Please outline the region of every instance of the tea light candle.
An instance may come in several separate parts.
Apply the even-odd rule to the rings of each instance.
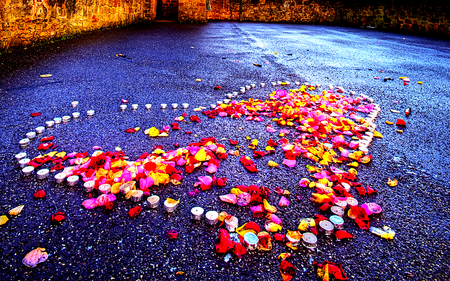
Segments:
[[[131,196],[131,201],[134,202],[138,202],[142,200],[143,196],[143,191],[141,190],[134,190],[132,195]]]
[[[167,108],[167,104],[163,103],[162,105],[161,103],[161,109],[166,109]]]
[[[248,90],[252,89],[251,88],[251,86],[249,85],[245,85],[245,89]]]
[[[234,91],[233,93],[233,97],[237,97],[239,93],[240,92]]]
[[[126,195],[129,191],[130,192],[132,187],[130,182],[126,182],[128,183],[125,183],[119,187],[120,192],[122,195]]]
[[[63,116],[62,119],[63,123],[67,123],[70,119],[70,116]]]
[[[132,106],[132,110],[137,110],[138,108],[138,104],[132,104],[131,108]]]
[[[335,202],[335,205],[343,209],[344,210],[346,209],[347,205],[348,205],[346,200],[339,200]]]
[[[261,88],[264,88],[265,87],[265,83],[260,83]]]
[[[87,116],[93,116],[95,112],[94,110],[88,110],[87,112]]]
[[[75,175],[71,175],[73,176],[69,176],[67,179],[67,182],[69,186],[75,186],[79,181],[79,176]]]
[[[62,122],[62,118],[58,117],[56,117],[52,120],[54,120],[55,124],[60,124]]]
[[[153,195],[149,197],[148,196],[147,201],[149,208],[157,208],[159,204],[160,200],[160,197],[156,195]]]
[[[80,113],[78,112],[73,112],[72,115],[73,118],[78,118],[80,115]]]
[[[232,101],[229,99],[224,99],[224,103],[227,104],[228,104]]]
[[[208,211],[205,216],[206,218],[207,223],[210,225],[214,225],[218,223],[218,216],[219,216],[218,212],[214,211]]]
[[[200,207],[195,207],[191,209],[192,219],[198,221],[200,221],[204,212],[204,209]]]
[[[251,88],[255,88],[256,86],[256,84],[251,84],[251,86],[250,84]]]
[[[356,92],[354,91],[350,91],[351,96],[352,95],[356,95]]]
[[[151,109],[152,105],[150,104],[145,104],[145,107],[147,110]]]
[[[120,110],[124,111],[125,109],[126,111],[127,105],[125,104],[121,104],[120,106]]]
[[[35,129],[35,130],[37,134],[41,134],[45,129],[45,127],[41,126],[40,126]]]
[[[55,122],[52,120],[48,121],[46,121],[46,127],[50,128],[53,127]]]
[[[358,202],[355,198],[351,197],[347,197],[346,200],[347,204],[350,206],[358,206]]]
[[[73,108],[74,106],[74,108],[78,106],[79,102],[78,101],[73,101],[71,104]]]
[[[47,178],[49,174],[49,170],[47,169],[41,169],[37,171],[37,179],[43,179]]]
[[[24,158],[22,159],[18,162],[21,168],[23,168],[27,166],[31,160],[28,158]]]
[[[174,212],[178,204],[179,203],[170,203],[166,200],[164,203],[164,207],[166,212],[170,213]]]
[[[317,244],[317,237],[313,233],[307,232],[303,234],[302,240],[302,244],[307,248],[312,250],[316,248]]]
[[[210,105],[211,109],[214,109],[216,106],[216,104],[212,104]]]
[[[63,173],[59,173],[55,175],[55,179],[56,183],[61,184],[59,183],[63,183],[66,177],[66,174]]]
[[[32,174],[34,171],[35,170],[33,166],[28,166],[24,168],[23,167],[22,172],[24,176],[28,176]]]
[[[89,193],[93,191],[95,185],[95,181],[88,181],[83,184],[86,194],[87,193]]]
[[[298,81],[293,82],[295,83],[295,85],[299,86],[300,84],[300,82]]]
[[[228,99],[232,99],[233,98],[233,94],[229,93],[226,95]]]
[[[315,86],[316,88],[320,88],[321,86],[321,84],[316,84]]]
[[[333,90],[334,88],[334,86],[332,85],[330,85],[328,86],[329,90]]]
[[[271,82],[272,86],[276,86],[278,84],[275,82]]]
[[[217,100],[217,105],[220,105],[224,102],[220,100],[218,102]]]
[[[189,104],[187,103],[183,103],[182,105],[183,109],[187,109],[189,106]]]
[[[256,234],[255,234],[252,232],[249,232],[245,233],[243,238],[244,246],[247,250],[252,251],[256,250],[257,249],[257,245],[259,241],[259,239]]]
[[[277,84],[280,85],[282,84],[282,81],[277,81]]]
[[[286,85],[290,85],[290,81],[286,81],[286,83],[285,81]]]
[[[36,132],[28,132],[27,134],[26,132],[26,137],[31,140],[32,138],[33,140],[36,136]]]
[[[334,228],[339,230],[344,228],[344,221],[342,217],[341,216],[333,215],[329,218],[331,223],[333,223],[334,227]]]
[[[22,152],[17,154],[16,153],[15,158],[18,162],[19,161],[23,159],[27,156],[27,153],[26,152]]]
[[[330,209],[333,214],[341,217],[344,215],[344,211],[341,207],[337,206],[332,206]]]
[[[225,223],[226,229],[230,232],[235,232],[238,226],[238,218],[232,216],[229,218],[225,219]]]
[[[246,89],[244,88],[246,87],[240,87],[240,93],[243,94],[244,94]]]
[[[23,148],[29,145],[30,143],[30,139],[26,138],[25,139],[21,139],[19,142],[19,145]]]
[[[319,226],[322,231],[323,231],[325,235],[329,236],[330,235],[334,232],[334,226],[330,221],[326,220],[323,220],[319,222]]]

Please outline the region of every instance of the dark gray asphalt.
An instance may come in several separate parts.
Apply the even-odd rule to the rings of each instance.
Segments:
[[[167,215],[161,210],[146,210],[134,220],[127,217],[128,210],[137,204],[119,199],[112,214],[104,214],[100,209],[86,210],[80,205],[87,197],[80,188],[58,187],[52,179],[44,181],[22,178],[13,156],[21,150],[18,143],[27,132],[53,118],[74,112],[69,103],[78,99],[82,118],[56,127],[44,135],[54,135],[61,151],[92,151],[92,146],[99,145],[108,151],[120,146],[133,160],[159,143],[166,149],[174,149],[173,143],[187,144],[202,137],[231,138],[245,142],[245,136],[269,138],[263,123],[218,118],[210,121],[200,113],[201,124],[182,124],[182,131],[171,133],[168,138],[150,139],[141,133],[130,135],[123,132],[128,127],[160,127],[171,123],[182,111],[162,111],[157,108],[160,103],[190,102],[189,115],[195,106],[208,105],[247,84],[264,82],[269,86],[264,89],[258,87],[243,96],[265,99],[273,88],[270,81],[285,80],[340,86],[372,97],[383,108],[376,122],[384,138],[371,145],[372,163],[359,169],[359,180],[378,189],[380,194],[371,199],[382,206],[384,213],[371,221],[374,226],[389,225],[397,232],[395,240],[388,242],[360,229],[351,221],[346,221],[347,229],[356,236],[351,241],[319,240],[319,253],[308,253],[303,249],[289,259],[297,268],[296,280],[316,280],[310,260],[341,262],[350,280],[449,280],[449,274],[449,165],[450,45],[448,41],[371,30],[324,26],[279,24],[214,22],[204,25],[157,23],[112,30],[0,56],[0,189],[0,216],[17,205],[25,204],[24,211],[0,228],[0,280],[106,280],[110,279],[155,280],[280,280],[278,255],[289,249],[275,242],[272,252],[247,255],[240,261],[234,257],[227,263],[213,251],[218,229],[189,221],[188,212],[197,204],[208,210],[225,210],[245,221],[252,220],[250,210],[221,203],[217,197],[226,190],[213,189],[193,198],[186,196],[198,176],[206,174],[202,169],[186,176],[182,185],[162,187],[154,192],[162,197],[181,198],[181,204],[174,215]],[[282,216],[286,229],[296,228],[300,218],[312,216],[319,211],[308,199],[310,191],[297,188],[299,179],[310,174],[302,167],[310,162],[302,160],[294,171],[284,168],[275,172],[264,168],[257,174],[248,174],[233,156],[221,164],[217,175],[228,177],[227,192],[233,185],[258,183],[270,187],[281,186],[305,197],[305,201],[295,201]],[[37,247],[45,247],[50,255],[48,260],[32,270],[20,263],[25,254]],[[396,133],[395,128],[383,122],[404,118],[408,124],[403,134]],[[67,220],[60,225],[50,225],[50,216],[57,211],[67,212]],[[118,110],[122,98],[141,105],[136,112]],[[41,187],[47,191],[46,199],[35,200],[32,193]],[[280,163],[284,157],[278,153],[257,162],[262,168],[269,158]],[[164,233],[171,228],[180,232],[177,240],[169,241]],[[38,155],[36,139],[27,151],[30,156]],[[400,180],[397,188],[385,185],[388,177]],[[413,110],[409,117],[389,111],[394,109],[402,112],[409,107]],[[84,116],[87,109],[95,109],[96,115],[89,119]],[[408,76],[412,82],[405,87],[399,78]],[[147,102],[155,107],[148,112],[142,108]],[[30,117],[30,112],[43,112],[41,117]],[[39,78],[44,73],[52,73],[52,78]],[[175,276],[176,271],[185,271],[184,277]],[[223,86],[221,91],[212,90],[215,85]],[[192,131],[199,136],[187,135],[183,131]],[[119,52],[132,59],[116,57]],[[383,82],[384,77],[395,79]]]

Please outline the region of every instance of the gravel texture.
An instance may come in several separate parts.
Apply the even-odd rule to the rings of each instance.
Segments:
[[[375,140],[370,148],[374,161],[358,168],[360,181],[379,190],[375,197],[355,197],[361,202],[377,202],[383,209],[383,213],[372,218],[371,225],[380,227],[386,224],[396,231],[395,240],[387,241],[357,227],[352,220],[345,218],[345,228],[356,237],[346,242],[319,236],[318,251],[310,252],[304,249],[294,252],[289,260],[298,269],[294,280],[317,280],[312,262],[328,260],[341,263],[350,280],[449,280],[450,251],[449,177],[449,103],[450,45],[448,41],[371,30],[340,27],[282,24],[215,22],[204,25],[155,23],[105,31],[0,56],[0,216],[19,205],[25,204],[23,212],[0,227],[0,280],[280,280],[278,254],[291,250],[275,241],[272,252],[247,254],[241,261],[234,256],[227,262],[213,250],[219,228],[190,220],[189,211],[193,206],[234,214],[243,222],[254,220],[263,226],[263,219],[253,219],[249,208],[234,206],[218,201],[218,195],[226,194],[232,186],[239,184],[258,184],[273,188],[279,186],[305,198],[301,201],[291,197],[291,204],[279,214],[284,223],[283,229],[296,229],[301,217],[311,217],[320,211],[309,199],[311,190],[298,187],[298,180],[310,175],[303,166],[312,162],[301,159],[295,169],[266,167],[268,159],[281,163],[283,156],[281,152],[256,160],[261,172],[250,175],[233,155],[221,163],[217,176],[229,178],[227,187],[204,191],[192,198],[187,196],[198,176],[207,175],[203,168],[185,176],[181,185],[156,187],[153,192],[163,198],[180,198],[181,202],[174,214],[166,214],[161,207],[155,210],[146,209],[136,218],[128,218],[128,209],[144,203],[134,203],[122,199],[116,200],[112,214],[105,214],[102,209],[86,210],[80,205],[87,197],[79,183],[76,187],[55,184],[52,174],[46,181],[22,176],[13,155],[24,150],[32,157],[37,156],[37,137],[27,149],[20,149],[18,142],[28,132],[52,119],[75,111],[69,103],[79,100],[80,119],[45,130],[42,136],[53,135],[59,151],[91,152],[94,145],[102,146],[105,151],[119,146],[132,159],[160,144],[167,150],[213,135],[230,150],[229,139],[239,140],[247,156],[252,154],[244,137],[260,138],[261,145],[274,136],[265,130],[266,124],[221,118],[211,119],[192,110],[196,106],[207,106],[242,86],[255,82],[258,86],[240,97],[265,99],[272,90],[271,81],[296,81],[339,86],[371,97],[383,108],[376,122],[384,138]],[[160,127],[172,123],[184,110],[159,110],[159,103],[191,103],[186,113],[200,115],[201,123],[181,124],[182,130],[170,133],[168,138],[148,138],[141,132],[129,135],[123,131],[130,127]],[[21,261],[26,254],[37,247],[44,247],[49,254],[48,260],[31,269],[24,266]],[[394,121],[398,118],[406,119],[407,125],[402,135],[384,120]],[[66,212],[68,218],[60,225],[51,224],[51,215],[58,211]],[[33,199],[33,192],[42,188],[48,193],[44,199]],[[131,101],[127,111],[118,111],[121,98]],[[177,240],[169,240],[165,232],[172,229],[179,231]],[[398,187],[389,187],[386,183],[388,177],[400,180]],[[407,87],[398,79],[402,76],[410,77],[411,81]],[[96,110],[92,118],[85,116],[88,109]],[[137,111],[130,110],[131,103],[140,104]],[[30,117],[30,112],[42,112],[41,117]],[[403,113],[407,107],[413,110],[408,118]],[[273,193],[271,203],[278,202],[279,196]],[[145,103],[153,104],[152,110],[144,110]],[[45,73],[53,74],[52,78],[40,78]],[[266,83],[266,88],[258,87],[261,82]],[[400,110],[401,114],[393,113],[390,109]],[[384,82],[385,76],[394,79]],[[219,84],[223,89],[213,90]],[[115,57],[120,53],[127,57]]]

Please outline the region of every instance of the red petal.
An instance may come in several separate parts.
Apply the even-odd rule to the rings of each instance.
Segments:
[[[283,260],[280,265],[279,268],[279,270],[282,276],[283,281],[288,281],[292,279],[296,272],[296,268],[292,264],[285,260]]]
[[[36,117],[41,115],[43,113],[38,112],[34,112],[30,114],[31,116],[32,117]]]
[[[367,194],[370,195],[377,193],[377,190],[372,188],[369,186],[367,186]]]
[[[170,240],[178,239],[177,238],[178,234],[179,233],[174,230],[170,230],[166,232],[168,233],[167,234]]]
[[[276,233],[275,235],[274,233],[274,238],[276,241],[283,242],[285,241],[285,236],[284,234]]]
[[[54,137],[52,136],[48,136],[50,137],[45,137],[41,139],[41,142],[52,141],[53,141]]]
[[[397,119],[396,124],[396,125],[401,126],[406,126],[406,122],[405,121],[401,119]]]
[[[243,244],[237,243],[236,242],[233,248],[233,252],[239,259],[243,258],[241,257],[247,253],[247,252],[246,248],[241,245]]]
[[[133,218],[140,214],[143,208],[141,206],[138,206],[134,207],[131,209],[130,210],[128,213],[131,218]]]
[[[333,234],[335,235],[337,239],[350,239],[355,237],[346,231],[344,230],[338,230]]]
[[[44,190],[39,190],[35,192],[34,195],[35,198],[44,198],[46,194]]]
[[[125,130],[125,132],[130,133],[135,133],[136,131],[137,130],[133,128],[129,128]]]
[[[366,191],[363,186],[356,186],[355,188],[357,191],[359,195],[365,195],[366,193]]]
[[[225,177],[221,177],[223,178],[218,178],[217,181],[217,185],[221,187],[222,187],[226,186],[227,182],[227,178]]]
[[[238,144],[238,140],[235,141],[230,139],[231,140],[229,140],[231,145],[237,145]]]
[[[52,216],[52,222],[61,222],[65,220],[66,218],[66,217],[64,212],[58,212],[53,215]]]

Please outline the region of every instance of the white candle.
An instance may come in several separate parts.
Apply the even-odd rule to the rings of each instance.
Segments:
[[[94,110],[88,110],[87,113],[88,116],[93,116],[95,112]]]
[[[205,216],[206,216],[206,220],[209,225],[214,225],[218,223],[218,218],[219,214],[215,211],[208,211]]]
[[[78,112],[73,112],[72,115],[73,118],[78,118],[80,115],[80,113]]]
[[[152,105],[150,104],[146,104],[145,107],[147,110],[151,109]]]
[[[178,103],[172,103],[172,107],[173,109],[177,109],[178,107]]]
[[[132,110],[137,110],[138,108],[138,104],[132,104]]]
[[[204,212],[204,209],[200,207],[195,207],[191,209],[192,218],[193,220],[197,220],[197,221],[201,220],[202,216]]]
[[[18,162],[21,168],[23,168],[27,166],[29,164],[30,160],[29,158],[24,158],[22,159]]]
[[[74,108],[78,106],[79,102],[78,101],[73,101],[71,104],[73,108],[74,106]]]
[[[27,153],[26,152],[22,152],[17,154],[16,153],[15,158],[18,162],[19,161],[26,157],[27,155]]]
[[[35,130],[37,134],[41,134],[45,129],[45,127],[41,126],[40,126],[35,129]]]
[[[70,120],[70,116],[63,116],[62,119],[63,122],[66,123]]]
[[[260,83],[261,88],[264,88],[265,87],[265,83]]]
[[[149,208],[157,208],[159,204],[160,198],[160,197],[156,195],[153,195],[149,197],[148,196],[147,201]]]
[[[37,179],[43,179],[47,178],[49,174],[49,170],[47,169],[39,169],[41,170],[37,171]]]
[[[59,173],[55,175],[55,179],[56,183],[61,183],[65,180],[66,176],[64,173]]]
[[[163,103],[162,105],[161,103],[161,109],[166,109],[167,108],[167,104]]]
[[[19,142],[19,144],[21,147],[25,147],[29,145],[30,143],[30,139],[26,138],[25,139],[21,139]]]
[[[69,176],[67,179],[67,182],[69,186],[75,186],[79,181],[79,176],[75,175],[71,175],[73,176]]]
[[[185,110],[186,109],[189,107],[189,104],[187,103],[183,103],[182,106]]]
[[[125,110],[126,110],[127,106],[126,104],[122,104],[121,103],[120,108],[122,111]]]
[[[83,184],[83,185],[85,189],[85,192],[88,193],[92,192],[94,188],[95,184],[95,181],[88,181]]]
[[[33,166],[28,166],[22,169],[22,174],[23,172],[24,176],[28,176],[32,174],[34,171],[35,170]]]
[[[36,132],[28,132],[26,135],[27,138],[30,139],[30,140],[35,138],[36,136]]]
[[[46,121],[46,126],[49,128],[53,127],[55,122],[52,120],[48,121]]]
[[[134,202],[138,202],[142,200],[143,196],[143,191],[141,190],[134,190],[132,195],[131,197],[131,201]]]
[[[225,225],[228,231],[231,232],[235,232],[238,226],[238,219],[236,217],[232,216],[229,218],[225,219]]]

